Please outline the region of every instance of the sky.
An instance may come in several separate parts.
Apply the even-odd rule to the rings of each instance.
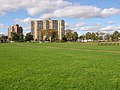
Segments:
[[[65,23],[66,29],[71,29],[76,31],[81,35],[87,32],[96,32],[98,31],[107,33],[111,33],[117,30],[118,31],[120,31],[120,0],[0,0],[0,34],[4,34],[7,35],[8,30],[8,26],[11,26],[15,24],[18,24],[23,27],[24,31],[24,34],[29,33],[31,29],[30,24],[31,20],[38,20],[50,18],[53,19],[65,20]]]

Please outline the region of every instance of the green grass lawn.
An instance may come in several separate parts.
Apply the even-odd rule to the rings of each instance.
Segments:
[[[9,43],[5,44],[0,44],[0,90],[120,90],[120,46],[99,46],[95,43],[40,43]]]

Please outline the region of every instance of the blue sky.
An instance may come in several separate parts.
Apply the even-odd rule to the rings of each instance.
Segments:
[[[26,33],[30,31],[30,21],[36,19],[45,19],[51,17],[49,18],[56,19],[64,19],[66,23],[66,29],[71,29],[76,31],[80,34],[83,34],[89,31],[92,32],[100,31],[103,32],[112,32],[116,30],[120,31],[120,0],[11,0],[1,0],[0,3],[4,3],[0,6],[0,33],[6,34],[7,36],[7,30],[8,26],[12,25],[16,23],[21,25],[24,29],[24,33]]]

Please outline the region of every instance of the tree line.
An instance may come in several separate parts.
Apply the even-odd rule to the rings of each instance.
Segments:
[[[58,34],[57,30],[51,29],[47,30],[39,30],[38,33],[38,39],[34,40],[37,41],[48,41],[53,42],[58,41]]]
[[[9,42],[10,41],[23,42],[28,41],[29,41],[29,42],[33,40],[33,35],[31,33],[27,33],[25,37],[22,33],[20,34],[13,32],[11,32],[11,38],[9,38]]]
[[[59,40],[58,36],[59,38],[58,31],[53,29],[48,29],[50,30],[40,30],[38,37],[40,38],[37,38],[39,39],[35,41],[44,41],[57,42],[61,41],[64,42],[68,41],[72,41],[76,42],[78,39],[78,33],[76,32],[72,32],[74,31],[68,30],[66,33],[66,30],[63,37],[62,35],[62,40]],[[39,36],[40,36],[41,37],[39,37]]]
[[[88,32],[82,35],[78,36],[78,33],[73,31],[74,30],[67,30],[66,29],[65,34],[62,39],[61,41],[64,42],[71,41],[69,42],[74,42],[79,41],[84,42],[85,40],[90,41],[94,41],[92,42],[97,41],[105,41],[110,42],[110,41],[114,42],[118,42],[120,39],[120,32],[116,31],[114,31],[111,35],[110,33],[96,32]],[[7,40],[12,41],[18,42],[22,42],[29,41],[30,42],[34,40],[33,37],[34,36],[30,33],[32,32],[30,32],[25,35],[21,34],[23,33],[19,34],[18,34],[14,32],[11,33],[11,38],[9,38],[6,36],[1,36],[0,38],[0,42],[7,42]],[[58,38],[58,32],[55,30],[51,29],[49,30],[42,30],[40,31],[38,36],[38,40],[35,41],[45,41],[56,42],[60,41]],[[45,36],[47,37],[44,37]]]
[[[22,34],[14,33],[16,32],[11,32],[11,37],[9,39],[8,36],[3,36],[5,35],[1,36],[0,37],[0,42],[2,43],[11,41],[20,42],[24,42],[29,41],[30,43],[33,39],[33,35],[31,33],[27,33],[26,36],[21,33]]]
[[[112,34],[108,33],[98,32],[94,33],[96,32],[87,32],[87,33],[80,36],[79,37],[80,40],[84,41],[85,40],[90,41],[88,40],[95,41],[105,41],[110,42],[110,41],[114,42],[118,42],[120,39],[120,32],[116,31],[115,30]]]
[[[0,36],[0,42],[3,42],[1,43],[6,42],[7,42],[8,37],[6,36]]]
[[[76,42],[78,39],[78,33],[76,32],[74,32],[70,30],[66,31],[66,32],[62,40],[65,42],[68,41],[72,42]]]

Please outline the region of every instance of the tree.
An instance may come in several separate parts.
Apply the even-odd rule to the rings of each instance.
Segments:
[[[24,35],[21,33],[19,37],[19,40],[20,42],[24,42]]]
[[[91,39],[91,33],[89,32],[86,33],[86,38],[87,40]]]
[[[66,36],[67,41],[72,41],[72,38],[73,34],[71,30],[68,30],[66,33],[65,38]]]
[[[119,41],[120,33],[117,31],[115,31],[111,36],[112,41]]]
[[[96,37],[97,43],[99,41],[99,37],[100,33],[99,31],[97,32],[96,33]]]
[[[103,37],[102,36],[98,36],[98,40],[103,40]]]
[[[62,38],[63,43],[64,42],[68,41],[67,40],[67,39],[64,35]]]
[[[85,37],[86,36],[82,35],[78,37],[80,38],[79,39],[84,42],[85,38]]]
[[[57,31],[56,32],[55,30],[51,32],[50,37],[51,35],[51,40],[52,42],[57,41],[58,37],[57,39],[58,36]]]
[[[30,34],[32,33],[27,33],[25,37],[25,41],[27,41],[31,42],[33,39],[33,35]]]
[[[1,36],[0,39],[1,42],[7,42],[8,37],[6,36]]]
[[[109,42],[110,40],[111,35],[108,33],[107,33],[104,38],[106,40]]]
[[[41,40],[46,40],[47,36],[46,38],[47,32],[47,30],[43,30],[45,29],[41,30]]]
[[[74,42],[75,40],[75,43],[78,39],[78,33],[76,32],[74,32],[72,38]]]
[[[96,35],[93,31],[91,34],[91,38],[93,41],[97,40],[96,37]]]
[[[19,41],[19,35],[17,33],[13,32],[11,32],[12,41]]]
[[[100,32],[100,34],[102,38],[103,41],[104,39],[105,32],[104,34],[104,32]]]

